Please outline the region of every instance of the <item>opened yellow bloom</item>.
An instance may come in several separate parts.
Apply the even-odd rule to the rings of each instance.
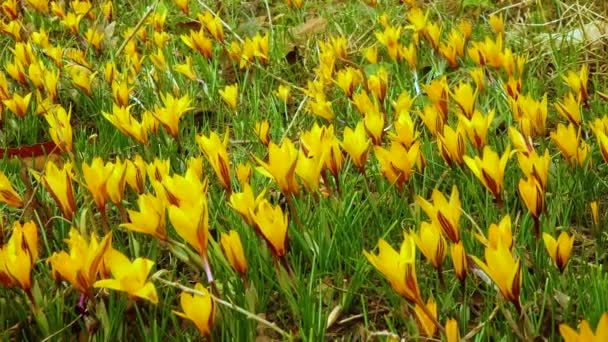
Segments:
[[[460,333],[458,325],[458,323],[455,319],[451,318],[446,322],[445,326],[445,330],[446,342],[458,342],[461,340],[460,337]]]
[[[202,55],[208,59],[212,59],[212,54],[213,44],[211,40],[206,36],[204,28],[200,27],[202,28],[198,31],[191,30],[189,35],[181,35],[180,37],[183,42],[190,48],[198,52]]]
[[[258,138],[263,145],[268,146],[271,140],[270,133],[270,124],[268,120],[262,120],[264,121],[259,121],[255,123],[255,126],[254,130]]]
[[[236,110],[237,109],[238,101],[238,84],[234,84],[232,85],[228,85],[223,88],[225,89],[219,90],[219,93],[223,100],[232,110]]]
[[[252,215],[257,232],[263,237],[272,251],[275,257],[283,257],[286,252],[286,247],[288,224],[288,217],[287,213],[283,213],[283,211],[279,205],[274,207],[264,198],[258,206],[256,210]]]
[[[589,145],[585,142],[581,140],[581,132],[580,128],[577,129],[571,122],[567,127],[562,124],[558,124],[556,131],[550,133],[551,140],[559,149],[563,157],[573,166],[579,165],[582,166],[585,162],[590,149]]]
[[[231,190],[231,171],[230,162],[227,149],[229,141],[229,132],[227,129],[222,141],[216,132],[212,131],[208,137],[204,135],[198,135],[196,138],[197,143],[214,170],[222,185],[229,193]]]
[[[120,107],[113,103],[113,109],[112,113],[102,112],[102,115],[122,133],[132,138],[142,144],[147,144],[148,140],[148,132],[142,122],[136,120],[130,113],[131,106],[122,106]]]
[[[345,127],[343,134],[343,141],[341,142],[341,146],[348,154],[350,156],[353,163],[359,170],[363,172],[368,158],[370,142],[365,129],[364,123],[360,121],[353,131],[350,127]]]
[[[472,117],[468,118],[464,116],[459,116],[459,122],[463,125],[469,139],[469,140],[477,150],[481,152],[486,144],[486,140],[487,134],[491,125],[495,114],[493,110],[487,115],[485,115],[480,112],[475,110]]]
[[[195,294],[187,292],[182,292],[180,296],[180,302],[183,312],[172,311],[177,315],[183,318],[191,320],[195,324],[201,335],[206,336],[210,335],[216,309],[215,303],[211,296],[209,291],[199,283],[196,283],[194,289],[202,294]]]
[[[29,292],[32,285],[31,271],[38,259],[38,228],[32,220],[23,224],[17,221],[13,224],[12,234],[7,243],[0,247],[0,284],[10,287],[15,285],[21,287],[24,291]]]
[[[533,177],[540,184],[543,191],[546,191],[548,184],[549,167],[550,161],[550,157],[548,149],[545,149],[545,153],[540,157],[536,151],[532,151],[528,154],[518,153],[518,163],[520,168],[526,177]]]
[[[202,195],[197,203],[189,203],[179,206],[173,205],[169,207],[169,218],[171,223],[176,231],[187,243],[191,245],[194,249],[201,257],[206,258],[208,240],[209,238],[209,218],[207,198]]]
[[[247,262],[240,237],[237,231],[231,229],[228,234],[222,233],[220,238],[220,242],[225,255],[233,269],[244,276],[247,272]]]
[[[444,127],[445,120],[439,110],[434,106],[429,105],[424,107],[423,111],[418,111],[416,112],[423,122],[431,134],[435,136],[441,134]]]
[[[2,100],[3,104],[14,114],[18,117],[23,118],[27,113],[28,108],[32,93],[29,93],[22,97],[17,93],[12,93],[12,99],[8,100]]]
[[[473,173],[494,196],[499,203],[502,203],[502,194],[505,168],[511,155],[510,147],[508,147],[499,159],[498,155],[490,146],[485,146],[483,151],[482,158],[477,157],[473,158],[466,156],[464,157],[464,161]]]
[[[54,143],[64,152],[70,152],[73,150],[72,131],[72,127],[70,122],[71,114],[71,107],[68,112],[61,106],[57,106],[54,111],[50,111],[45,114],[45,118],[49,126],[49,133]]]
[[[168,133],[172,135],[176,140],[178,137],[178,128],[180,119],[184,114],[192,109],[190,106],[192,99],[187,95],[177,98],[168,93],[160,95],[164,106],[156,109],[153,113],[154,117],[164,126]]]
[[[208,11],[203,12],[205,13],[199,13],[198,16],[199,21],[202,23],[207,30],[213,37],[215,39],[220,42],[224,42],[224,37],[223,24],[219,16],[215,15]]]
[[[338,71],[335,76],[335,82],[338,87],[344,92],[347,97],[351,98],[353,94],[355,87],[359,85],[363,81],[363,77],[360,71],[352,67],[346,67]]]
[[[93,286],[93,284],[97,279],[101,263],[106,252],[111,246],[111,233],[107,234],[100,242],[93,233],[88,242],[75,228],[71,228],[69,234],[69,239],[65,240],[69,247],[69,254],[64,251],[56,252],[47,259],[47,263],[51,264],[52,272],[55,278],[61,278],[69,282],[77,291],[88,295]]]
[[[432,203],[426,200],[420,196],[416,196],[415,201],[423,210],[432,221],[440,227],[443,233],[451,242],[456,243],[460,242],[460,236],[459,223],[462,212],[461,211],[461,205],[458,188],[454,184],[449,200],[445,197],[443,193],[436,189],[434,189],[432,195],[431,194]]]
[[[256,209],[261,202],[264,197],[265,191],[262,191],[256,198],[251,187],[249,183],[245,183],[241,185],[243,186],[242,192],[235,192],[230,195],[229,203],[232,208],[240,214],[243,219],[248,225],[254,224],[252,212]]]
[[[290,140],[287,137],[283,142],[280,147],[271,142],[268,147],[268,162],[265,162],[255,156],[256,162],[261,165],[257,169],[259,172],[268,177],[273,178],[284,194],[287,195],[293,194],[298,195],[298,185],[295,176],[295,170],[297,165],[298,153]]]
[[[582,118],[581,107],[581,99],[579,95],[576,99],[572,93],[568,93],[568,95],[563,97],[562,101],[555,104],[555,106],[559,114],[577,127],[581,125]]]
[[[10,206],[18,208],[22,207],[24,203],[22,198],[16,191],[13,187],[10,181],[4,173],[0,170],[0,202],[6,203]]]
[[[136,155],[133,160],[129,160],[129,159],[125,161],[126,165],[126,181],[130,188],[138,194],[143,194],[144,190],[146,174],[146,169],[147,165],[143,159],[140,155]]]
[[[441,115],[444,122],[447,120],[448,110],[448,99],[449,93],[447,79],[445,76],[439,79],[435,79],[428,85],[424,85],[423,88],[424,91],[437,110]],[[468,100],[462,99],[463,104],[467,103],[467,110],[472,109],[471,106],[470,99]]]
[[[487,247],[496,249],[499,243],[503,244],[506,248],[510,250],[513,248],[514,242],[512,234],[511,221],[510,215],[505,215],[498,224],[493,223],[489,226],[488,231],[488,236],[487,238],[479,234],[476,234],[476,238],[483,244]]]
[[[71,170],[72,166],[70,163],[66,163],[60,171],[53,161],[50,160],[46,163],[44,175],[41,177],[42,183],[45,188],[51,195],[59,207],[66,219],[72,220],[76,207],[71,178],[72,174]]]
[[[567,76],[562,76],[562,78],[571,90],[580,98],[583,103],[587,103],[588,99],[588,92],[587,88],[588,78],[588,70],[586,64],[582,64],[579,74],[569,70]]]
[[[470,83],[460,82],[450,94],[452,98],[456,103],[464,116],[469,119],[472,119],[475,109],[476,102],[478,91],[473,89]]]
[[[537,220],[544,209],[545,203],[545,195],[542,186],[535,177],[530,177],[525,180],[522,178],[519,182],[518,187],[521,198],[525,205],[528,209],[531,215]]]
[[[464,160],[463,159],[465,152],[465,146],[464,133],[461,125],[459,125],[456,130],[445,124],[441,133],[437,135],[437,143],[442,157],[449,166],[453,166],[462,164]]]
[[[580,323],[579,332],[576,331],[564,323],[559,325],[559,330],[561,335],[565,342],[602,342],[608,340],[608,313],[604,313],[600,318],[596,328],[595,333],[592,330],[588,322],[589,321],[584,320]]]
[[[157,194],[165,199],[169,204],[177,206],[190,205],[194,205],[198,203],[200,198],[205,196],[207,192],[208,184],[207,180],[202,181],[196,171],[193,167],[189,167],[184,176],[180,175],[164,176],[162,182],[153,182],[153,186]]]
[[[97,207],[100,211],[104,211],[106,202],[109,196],[108,195],[106,185],[108,179],[111,175],[113,170],[113,165],[109,163],[105,164],[100,157],[95,157],[90,165],[86,163],[82,163],[82,173],[85,181],[85,185],[91,194]]]
[[[426,312],[421,308],[419,303],[416,303],[414,309],[414,313],[418,327],[419,333],[420,333],[429,338],[431,338],[435,335],[437,331],[437,327],[434,322],[438,320],[438,310],[437,305],[431,296],[426,303],[427,304],[421,303],[426,306],[428,310],[433,316],[432,318],[428,316]]]
[[[158,301],[157,293],[153,283],[147,281],[149,273],[154,265],[154,261],[144,258],[137,258],[131,262],[126,256],[119,252],[112,249],[105,257],[105,261],[110,268],[113,279],[105,279],[96,281],[93,286],[96,288],[106,288],[115,290],[125,292],[131,297],[136,297],[144,299],[156,304]]]
[[[543,238],[545,246],[551,258],[562,273],[564,271],[568,263],[575,239],[574,235],[570,236],[563,230],[556,241],[550,234],[543,233]]]
[[[432,223],[426,222],[422,222],[420,226],[419,234],[411,234],[416,244],[422,253],[435,269],[441,269],[446,253],[447,245],[439,227]]]
[[[522,278],[521,267],[520,260],[512,255],[510,250],[502,243],[498,243],[496,248],[486,247],[485,254],[486,264],[473,255],[472,257],[476,264],[489,276],[499,289],[505,299],[514,303],[519,309],[519,296],[521,288]]]
[[[129,217],[131,222],[122,224],[119,226],[133,231],[151,235],[160,240],[165,241],[167,240],[167,236],[165,227],[166,223],[165,217],[166,213],[166,208],[164,200],[151,194],[139,195],[137,202],[140,211],[128,210]]]
[[[401,190],[404,184],[408,182],[411,175],[415,172],[414,168],[421,155],[419,142],[414,143],[408,150],[403,145],[393,142],[388,150],[378,146],[374,147],[375,155],[379,162],[381,167],[381,171],[384,177],[392,184],[396,184],[397,188]]]
[[[300,150],[295,171],[304,185],[307,191],[312,192],[316,192],[319,188],[319,181],[324,168],[326,157],[328,153],[324,151],[322,154],[308,156]]]
[[[108,196],[113,203],[117,205],[121,206],[125,187],[126,183],[126,179],[127,163],[123,162],[118,157],[115,163],[110,164],[112,167],[112,171],[106,182],[106,188]]]
[[[415,267],[415,243],[412,237],[408,234],[404,232],[404,239],[398,252],[395,250],[383,239],[378,240],[378,247],[379,251],[377,255],[364,251],[363,253],[370,263],[388,280],[395,291],[409,301],[414,303],[421,302],[420,292],[418,286]]]

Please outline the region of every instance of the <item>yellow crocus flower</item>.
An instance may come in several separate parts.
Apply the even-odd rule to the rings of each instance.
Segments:
[[[151,194],[143,194],[138,196],[137,204],[138,202],[139,211],[128,210],[128,214],[130,219],[130,223],[124,223],[119,226],[133,231],[151,235],[161,241],[165,241],[168,240],[165,225],[166,227],[166,206],[164,200]]]
[[[112,171],[107,180],[106,185],[106,190],[109,198],[115,205],[121,206],[126,182],[127,166],[127,162],[122,162],[119,157],[112,165]]]
[[[581,140],[580,134],[580,128],[578,129],[571,122],[567,127],[560,123],[557,127],[556,131],[550,133],[551,140],[559,149],[563,157],[573,166],[577,165],[583,166],[586,160],[590,149],[588,144]]]
[[[198,16],[199,21],[200,21],[211,35],[218,41],[224,43],[224,37],[223,24],[220,17],[215,15],[208,11],[203,12],[205,13],[199,13]]]
[[[268,120],[262,120],[264,121],[259,121],[255,123],[254,131],[256,135],[262,144],[267,147],[270,142],[271,139],[270,134],[270,124]]]
[[[92,285],[96,288],[106,288],[115,290],[125,292],[131,297],[136,297],[144,299],[156,304],[158,301],[157,293],[153,283],[147,280],[149,273],[154,265],[154,261],[144,258],[137,258],[131,262],[126,256],[119,252],[112,249],[105,256],[105,261],[109,266],[113,278],[100,280],[97,281]]]
[[[379,162],[381,167],[381,171],[384,177],[392,184],[396,184],[397,188],[401,190],[404,184],[408,182],[410,177],[415,172],[414,168],[421,155],[419,142],[414,143],[408,150],[402,144],[392,142],[388,150],[379,146],[375,146],[374,149],[375,155]]]
[[[468,271],[468,261],[466,252],[462,241],[460,241],[451,245],[451,256],[455,274],[462,284],[463,284],[467,275]]]
[[[432,80],[430,84],[426,85],[423,85],[423,89],[426,94],[437,110],[441,115],[443,122],[446,122],[448,113],[448,105],[449,93],[447,79],[444,75],[444,77],[437,79]]]
[[[87,188],[92,196],[97,207],[101,212],[105,212],[105,206],[108,196],[106,185],[108,179],[111,175],[113,170],[113,165],[109,163],[105,164],[100,157],[95,157],[90,165],[86,163],[82,162],[82,172],[84,179],[86,188]]]
[[[62,212],[65,218],[71,221],[76,210],[76,207],[71,179],[72,175],[72,167],[71,163],[65,163],[61,171],[51,159],[46,164],[44,173],[41,178],[43,185],[53,198]]]
[[[421,222],[418,234],[413,233],[412,236],[418,248],[435,269],[436,268],[440,273],[446,253],[447,245],[442,235],[441,230],[436,224],[429,222]]]
[[[608,341],[608,313],[604,313],[600,318],[594,333],[591,328],[588,321],[584,320],[580,323],[579,332],[576,331],[564,323],[560,324],[559,329],[561,335],[565,342],[599,342]]]
[[[212,54],[213,44],[211,40],[207,37],[203,28],[202,28],[197,32],[192,29],[188,35],[181,35],[180,37],[183,42],[190,48],[198,52],[202,55],[208,59],[212,59]]]
[[[512,302],[520,311],[519,297],[522,281],[521,263],[519,259],[514,257],[509,249],[504,244],[499,242],[496,246],[496,248],[488,247],[485,248],[485,254],[486,264],[473,255],[472,257],[476,264],[480,267],[483,272],[489,276],[499,289],[505,299]]]
[[[438,310],[437,305],[431,296],[426,303],[416,303],[414,309],[414,314],[418,328],[420,334],[425,336],[431,339],[437,332],[437,327],[434,322],[437,321],[438,315]],[[420,306],[424,304],[433,317],[429,317],[423,308]]]
[[[231,184],[231,170],[230,161],[227,150],[229,142],[229,132],[227,129],[222,140],[220,138],[216,132],[212,131],[208,137],[202,134],[195,137],[199,147],[202,151],[215,172],[225,190],[230,193],[232,189]]]
[[[210,335],[216,309],[215,303],[211,296],[210,292],[204,287],[200,283],[196,283],[194,289],[202,294],[194,294],[186,292],[182,292],[180,296],[180,302],[183,312],[172,311],[177,315],[183,318],[191,320],[195,324],[201,335],[206,336]]]
[[[238,88],[238,84],[234,84],[232,85],[228,85],[223,88],[224,89],[219,90],[219,93],[224,102],[228,105],[229,108],[235,111],[236,111],[238,104],[238,95],[239,97]]]
[[[478,91],[477,89],[473,90],[473,88],[470,83],[466,82],[460,82],[450,94],[450,95],[460,109],[461,113],[468,119],[472,119],[473,115],[475,111],[476,102]]]
[[[262,191],[256,198],[251,187],[249,183],[243,183],[242,185],[243,187],[242,192],[235,192],[230,195],[229,203],[232,208],[241,215],[243,219],[249,226],[254,224],[252,212],[258,207],[264,197],[265,191]]]
[[[11,99],[2,101],[5,106],[14,114],[20,118],[24,118],[27,113],[32,93],[29,93],[22,97],[22,96],[17,93],[13,93]]]
[[[58,147],[60,149],[65,152],[72,152],[73,148],[73,136],[72,127],[70,122],[71,116],[71,108],[67,111],[61,105],[55,107],[53,111],[47,111],[44,116],[49,126],[49,133],[53,141]]]
[[[0,202],[6,203],[10,206],[17,208],[21,208],[24,204],[21,196],[15,190],[7,176],[0,170]]]
[[[279,258],[284,256],[286,252],[286,246],[288,230],[288,217],[287,213],[283,213],[283,211],[279,205],[273,207],[267,200],[263,199],[258,206],[256,210],[252,215],[256,230],[264,239],[267,243],[268,247],[272,250],[274,256]]]
[[[462,124],[465,130],[470,141],[477,150],[481,152],[486,144],[486,140],[487,134],[491,125],[495,114],[494,110],[490,111],[487,115],[483,115],[480,111],[475,110],[472,116],[468,118],[462,115],[459,115],[459,123],[463,123]]]
[[[568,95],[564,96],[561,102],[555,103],[555,107],[559,114],[577,127],[581,125],[582,121],[581,104],[581,99],[579,94],[576,99],[571,91]]]
[[[567,76],[562,76],[562,78],[568,87],[580,98],[582,103],[587,103],[588,99],[588,92],[587,88],[588,78],[588,70],[586,64],[582,64],[579,74],[569,70]]]
[[[291,194],[298,195],[298,185],[295,176],[295,171],[297,164],[298,152],[293,145],[290,139],[286,138],[280,146],[277,145],[271,142],[268,147],[268,162],[265,162],[254,156],[256,162],[261,166],[256,169],[266,176],[273,178],[283,193],[288,196]]]
[[[461,125],[458,126],[456,130],[445,124],[441,133],[437,135],[437,143],[441,156],[451,168],[453,166],[462,164],[465,152],[465,144],[464,131]]]
[[[543,238],[545,246],[551,258],[561,272],[563,273],[568,263],[571,253],[575,239],[574,235],[570,236],[563,230],[557,239],[557,240],[547,233],[543,233]]]
[[[488,236],[487,238],[479,234],[476,234],[476,238],[484,245],[489,248],[493,248],[496,249],[499,243],[503,244],[506,248],[510,250],[513,248],[514,242],[512,234],[511,221],[510,215],[505,215],[498,224],[493,223],[489,226],[488,231]]]
[[[69,247],[69,253],[63,251],[54,253],[46,260],[51,266],[51,270],[55,278],[60,278],[69,282],[78,291],[86,295],[93,295],[90,292],[94,283],[97,279],[100,267],[106,252],[111,246],[111,233],[107,234],[101,241],[98,241],[96,235],[92,234],[89,241],[79,234],[78,230],[72,227],[69,233],[69,237],[66,241]]]
[[[32,277],[31,273],[34,266],[38,259],[38,229],[36,225],[32,220],[23,224],[16,222],[13,225],[13,231],[11,236],[6,244],[0,248],[0,282],[10,286],[16,285],[23,289],[26,293],[30,293],[32,285]]]
[[[208,205],[206,197],[200,196],[197,203],[185,203],[179,206],[171,205],[169,208],[169,218],[172,225],[180,237],[182,237],[187,243],[191,245],[198,254],[205,259],[207,258],[207,247],[209,236],[209,220]]]
[[[443,193],[436,189],[433,190],[431,197],[432,203],[420,196],[416,196],[415,201],[432,221],[440,227],[443,234],[452,242],[457,244],[460,240],[460,236],[459,223],[462,212],[461,211],[461,205],[458,188],[454,184],[449,200],[447,199]]]
[[[220,239],[220,243],[226,257],[234,270],[244,276],[247,272],[247,262],[240,237],[237,231],[231,229],[228,234],[222,233]]]
[[[519,180],[518,187],[521,198],[530,213],[537,222],[540,216],[545,206],[545,194],[541,184],[535,177],[528,177],[525,181],[523,178]]]
[[[368,260],[390,283],[393,289],[400,295],[411,302],[417,303],[422,301],[416,275],[415,264],[415,243],[412,237],[408,234],[404,232],[404,239],[398,252],[395,250],[383,239],[378,240],[378,248],[379,250],[377,256],[364,250],[363,253]]]
[[[500,205],[502,204],[502,194],[505,168],[511,155],[510,147],[507,147],[500,159],[498,155],[490,146],[485,146],[482,155],[482,159],[477,156],[473,158],[466,156],[464,157],[464,161],[472,172],[493,195]]]
[[[342,149],[347,152],[355,166],[362,172],[364,172],[369,153],[370,145],[370,140],[366,132],[364,122],[359,121],[355,129],[353,130],[349,127],[345,127],[343,134],[343,140],[341,144]]]
[[[188,95],[177,98],[168,93],[160,94],[164,106],[156,109],[152,114],[165,128],[169,134],[178,140],[178,128],[180,119],[184,114],[193,109],[190,105],[192,100]]]

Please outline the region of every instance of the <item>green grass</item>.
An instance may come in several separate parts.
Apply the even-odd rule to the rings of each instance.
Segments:
[[[101,216],[83,183],[81,164],[99,156],[108,161],[132,159],[139,153],[148,163],[157,158],[171,161],[171,174],[184,175],[189,158],[202,156],[194,137],[230,131],[229,153],[235,191],[240,191],[234,170],[239,163],[252,163],[253,173],[251,184],[256,196],[265,188],[265,199],[289,212],[288,248],[283,260],[277,260],[262,238],[228,205],[229,197],[206,159],[203,174],[209,180],[208,198],[210,222],[208,254],[214,277],[214,295],[243,309],[239,310],[218,303],[210,340],[253,340],[258,337],[280,340],[384,339],[388,336],[423,338],[412,313],[415,306],[399,296],[361,253],[365,250],[376,252],[379,238],[398,248],[405,231],[416,231],[427,216],[414,201],[415,194],[429,200],[434,188],[448,195],[456,184],[463,204],[459,230],[467,252],[484,260],[484,246],[473,236],[509,213],[513,223],[514,255],[521,260],[523,279],[520,297],[522,315],[498,294],[496,288],[470,272],[462,288],[454,273],[448,250],[443,266],[446,287],[441,286],[436,272],[417,250],[416,270],[423,301],[432,296],[436,300],[441,325],[449,318],[456,318],[461,335],[475,340],[516,339],[520,333],[529,339],[539,336],[560,341],[558,326],[564,322],[574,328],[584,318],[594,327],[608,306],[605,216],[608,171],[591,128],[594,119],[604,116],[607,105],[595,92],[607,88],[604,77],[584,45],[555,39],[552,35],[576,28],[570,23],[540,26],[520,26],[515,15],[523,12],[529,23],[538,24],[558,18],[564,4],[558,1],[505,10],[505,46],[527,56],[521,93],[540,99],[545,92],[549,99],[546,135],[533,138],[536,151],[551,150],[546,210],[540,217],[542,231],[555,236],[563,230],[576,236],[571,261],[563,274],[555,267],[541,240],[534,237],[533,219],[519,195],[518,182],[523,177],[514,154],[506,166],[502,208],[465,165],[450,168],[441,157],[435,139],[415,113],[431,102],[415,89],[447,74],[450,87],[471,79],[467,72],[477,65],[467,56],[458,59],[459,67],[451,70],[444,59],[420,36],[416,77],[405,62],[393,62],[374,34],[383,30],[378,18],[385,12],[391,25],[407,25],[407,5],[383,1],[372,7],[364,1],[336,3],[310,0],[300,9],[279,3],[227,1],[215,10],[226,23],[226,44],[260,33],[270,35],[269,65],[254,61],[242,69],[230,60],[222,45],[215,40],[211,61],[187,47],[179,37],[192,29],[203,2],[190,1],[190,15],[183,15],[172,1],[160,2],[155,11],[168,11],[164,31],[173,35],[163,50],[168,70],[157,71],[149,56],[157,52],[152,40],[153,26],[146,20],[142,26],[148,37],[134,36],[140,56],[146,56],[141,72],[132,74],[131,113],[136,118],[162,104],[160,94],[191,97],[193,109],[180,119],[180,146],[161,126],[145,146],[119,132],[101,113],[112,111],[111,87],[103,79],[104,64],[113,60],[122,72],[130,72],[123,53],[115,54],[125,38],[124,32],[136,25],[153,2],[145,3],[116,0],[114,4],[114,36],[104,41],[104,50],[97,52],[60,25],[60,18],[24,9],[19,18],[26,38],[43,27],[49,32],[50,44],[82,50],[96,75],[91,98],[74,86],[65,67],[61,70],[58,104],[71,111],[75,153],[61,155],[63,162],[74,161],[74,185],[77,210],[73,222],[66,221],[50,195],[31,173],[24,174],[34,187],[29,189],[20,175],[21,161],[5,157],[0,166],[21,197],[32,191],[40,205],[18,210],[2,204],[0,246],[11,236],[13,222],[34,220],[38,226],[40,256],[32,271],[35,310],[21,288],[0,288],[0,339],[61,340],[80,338],[95,340],[196,340],[200,336],[194,325],[171,312],[181,310],[179,284],[191,288],[198,282],[208,286],[205,274],[195,263],[182,262],[166,244],[150,236],[125,230],[117,207],[109,202],[107,207],[113,247],[132,259],[144,257],[154,261],[151,280],[158,291],[159,303],[128,299],[125,293],[96,288],[85,317],[75,309],[80,295],[67,281],[55,280],[46,259],[53,253],[69,249],[64,240],[72,226],[87,234],[103,235]],[[332,176],[327,172],[329,196],[308,192],[300,185],[301,196],[292,198],[301,227],[276,183],[255,170],[254,156],[265,160],[269,152],[254,133],[255,122],[268,119],[273,143],[289,138],[299,148],[299,137],[314,125],[333,125],[339,141],[346,126],[353,128],[363,118],[336,84],[328,83],[324,91],[338,118],[331,123],[308,112],[307,82],[317,79],[319,43],[341,35],[348,39],[348,62],[336,61],[336,70],[351,64],[371,75],[379,68],[364,59],[363,50],[372,45],[379,46],[379,64],[390,73],[386,99],[380,105],[388,119],[382,145],[387,148],[395,114],[391,104],[405,90],[416,98],[411,112],[427,167],[417,170],[401,191],[383,177],[372,147],[363,176],[344,151],[345,163],[338,177],[340,193]],[[583,130],[591,151],[584,167],[569,166],[548,134],[564,122],[552,105],[570,90],[561,78],[584,63],[590,67],[590,106],[583,108]],[[506,128],[517,125],[501,84],[507,80],[504,72],[486,66],[487,89],[478,96],[476,108],[484,113],[497,112],[488,134],[487,144],[501,154],[510,143]],[[432,20],[443,24],[442,40],[463,19],[473,23],[472,42],[494,36],[486,19],[499,5],[452,8],[447,1],[422,6]],[[0,144],[12,148],[51,140],[45,119],[35,115],[36,101],[34,96],[24,119],[3,108]],[[232,269],[220,246],[220,234],[233,229],[240,234],[249,268],[245,281]],[[235,82],[239,87],[239,103],[236,112],[223,102],[218,91]],[[319,32],[295,37],[293,28],[319,16],[327,21]],[[172,69],[190,55],[200,82],[190,80]],[[96,20],[82,19],[80,30],[109,27],[100,11],[100,4],[92,5]],[[292,102],[285,104],[272,93],[280,84],[291,87]],[[35,92],[34,84],[18,85],[8,76],[9,94]],[[123,202],[125,209],[138,210],[137,194],[127,187]],[[595,200],[599,202],[600,224],[595,228],[588,204]],[[458,109],[450,99],[448,126],[456,128]],[[39,47],[34,54],[49,69],[57,68]],[[9,48],[0,50],[2,65],[14,60]],[[170,238],[185,243],[172,227],[167,216],[167,231]],[[407,45],[413,39],[411,30],[403,30],[400,42]],[[257,316],[279,328],[283,335],[250,317]],[[0,45],[12,47],[16,41],[3,34]],[[294,64],[285,57],[294,46],[298,49]],[[479,155],[472,145],[467,143],[466,155]],[[145,192],[156,193],[148,179]]]

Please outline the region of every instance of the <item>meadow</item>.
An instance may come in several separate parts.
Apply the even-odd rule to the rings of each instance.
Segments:
[[[1,0],[0,11],[0,339],[25,341],[124,340],[160,341],[207,340],[252,341],[324,340],[537,341],[608,341],[608,196],[608,150],[607,5],[600,1],[418,1],[414,0],[304,1],[105,0],[95,1]]]

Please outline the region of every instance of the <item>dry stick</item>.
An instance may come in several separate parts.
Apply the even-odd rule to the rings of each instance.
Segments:
[[[136,25],[130,34],[123,42],[117,50],[114,56],[115,57],[119,55],[125,47],[128,42],[130,41],[153,11],[156,9],[160,1],[161,0],[157,0],[153,5],[149,7],[142,17]]]
[[[291,335],[277,326],[276,324],[260,317],[234,304],[227,301],[221,299],[211,293],[207,294],[217,303],[224,306],[243,314],[248,318],[257,321],[257,322],[266,326],[275,331],[285,338],[290,339]],[[174,282],[158,277],[154,277],[154,279],[169,286],[175,287],[185,292],[201,296],[205,296],[208,295],[204,293],[185,286],[178,283]]]

